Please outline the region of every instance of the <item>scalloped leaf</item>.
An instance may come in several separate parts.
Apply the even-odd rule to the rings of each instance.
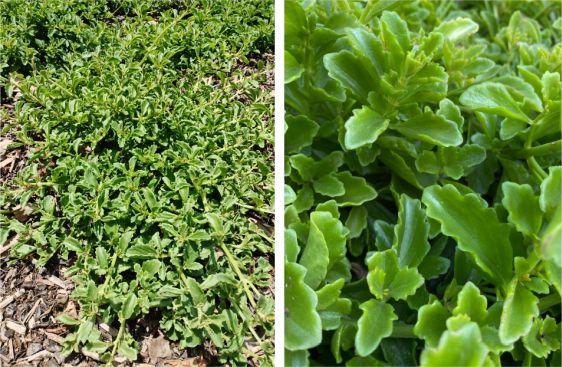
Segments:
[[[294,116],[288,115],[285,119],[287,125],[287,129],[285,133],[285,153],[297,152],[311,144],[319,129],[319,125],[315,122],[304,116]]]
[[[393,248],[388,250],[374,253],[367,261],[369,272],[367,275],[367,283],[372,294],[379,299],[387,299],[391,297],[397,300],[404,299],[413,294],[423,284],[424,280],[415,268],[399,268],[398,261],[396,252]]]
[[[441,337],[438,346],[434,348],[427,348],[422,352],[420,360],[422,366],[482,366],[485,360],[489,350],[482,340],[482,336],[477,324],[473,322],[469,322],[454,330],[447,330]]]
[[[284,83],[287,84],[299,78],[304,72],[304,68],[298,62],[290,52],[286,51],[284,53],[284,68],[285,74],[284,79]]]
[[[393,246],[396,250],[398,255],[398,262],[400,267],[417,267],[423,260],[425,256],[429,251],[430,247],[428,240],[429,225],[426,219],[425,211],[421,207],[421,203],[418,199],[413,199],[404,194],[401,194],[398,207],[398,222],[394,228],[394,237]]]
[[[506,117],[511,118],[525,122],[529,122],[529,119],[509,93],[507,89],[503,84],[491,82],[487,82],[469,87],[459,98],[460,103],[474,110],[493,114],[497,114]]]
[[[471,282],[467,282],[459,293],[458,296],[457,306],[453,310],[453,315],[465,314],[465,315],[469,316],[472,321],[479,323],[483,322],[487,316],[487,299],[481,294],[479,289]]]
[[[325,309],[334,303],[340,296],[343,285],[344,286],[345,282],[343,278],[341,278],[336,281],[332,283],[326,285],[320,289],[316,291],[318,299],[318,304],[317,309],[321,310]]]
[[[561,327],[559,323],[557,324],[555,319],[547,315],[544,319],[538,318],[534,321],[530,331],[522,339],[524,347],[535,356],[539,358],[546,358],[552,351],[560,349],[561,340]]]
[[[319,344],[322,338],[321,319],[316,311],[317,301],[316,293],[304,282],[304,278],[307,271],[304,267],[294,263],[285,263],[285,324],[285,347],[289,350],[305,350],[313,347]]]
[[[533,318],[538,316],[539,312],[538,305],[538,298],[515,279],[509,286],[506,298],[503,307],[500,321],[499,332],[499,336],[502,343],[507,344],[513,343],[521,337],[529,332],[532,326]]]
[[[468,18],[459,18],[461,17],[441,23],[434,31],[442,34],[452,42],[456,42],[463,39],[468,37],[473,34],[477,32],[479,28],[478,24],[472,20]]]
[[[345,244],[346,238],[348,231],[339,220],[333,217],[331,213],[322,211],[317,211],[310,214],[310,228],[307,243],[303,250],[299,263],[307,269],[305,281],[309,286],[315,289],[322,283],[331,267],[345,256],[346,249]]]
[[[357,323],[358,329],[355,339],[355,348],[358,355],[363,357],[368,355],[375,351],[382,339],[391,335],[393,327],[393,322],[397,317],[392,306],[383,302],[375,300],[370,300],[358,306],[363,312]]]
[[[352,176],[351,172],[345,171],[336,174],[336,177],[344,184],[345,192],[342,196],[334,197],[339,206],[356,206],[372,200],[377,197],[377,193],[373,187],[367,183],[367,181],[362,177]]]
[[[412,139],[416,139],[440,146],[458,146],[464,141],[458,126],[455,122],[448,120],[441,116],[429,111],[413,117],[405,121],[394,124],[389,127]]]
[[[557,204],[561,202],[562,188],[562,166],[556,166],[554,167],[550,167],[549,172],[547,178],[543,180],[540,186],[541,192],[539,198],[539,202],[541,210],[549,217],[552,217],[556,208]]]
[[[450,315],[448,311],[439,301],[436,300],[429,304],[422,306],[418,311],[418,319],[413,330],[415,334],[422,339],[424,339],[427,345],[434,347],[438,345],[440,337],[446,329],[446,322]]]
[[[389,124],[389,120],[384,118],[378,113],[366,106],[364,106],[360,109],[353,110],[353,115],[345,123],[345,134],[344,138],[345,148],[350,150],[357,149],[366,145],[374,143],[381,134],[385,131]]]
[[[542,225],[542,212],[540,208],[538,199],[534,194],[531,186],[527,184],[519,185],[513,182],[505,182],[501,185],[504,196],[502,203],[509,214],[508,219],[516,228],[519,232],[532,237],[537,235]]]
[[[459,249],[472,255],[480,269],[486,274],[499,286],[506,286],[512,278],[512,255],[513,251],[509,240],[510,230],[506,224],[500,223],[494,210],[485,206],[476,194],[463,195],[452,185],[446,185],[442,187],[435,185],[425,189],[421,200],[427,207],[426,211],[427,215],[441,223],[442,232],[446,235],[452,237],[457,241]]]

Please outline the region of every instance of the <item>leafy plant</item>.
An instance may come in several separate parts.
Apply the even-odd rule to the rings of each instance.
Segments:
[[[287,365],[344,365],[351,366],[404,365],[441,366],[560,365],[561,191],[560,93],[561,85],[560,2],[549,1],[525,2],[375,1],[289,1],[285,3],[285,309],[285,360]]]
[[[160,327],[182,348],[206,345],[217,351],[217,362],[235,365],[272,364],[273,296],[269,289],[273,277],[272,214],[272,92],[266,87],[273,68],[264,53],[272,51],[272,1],[192,1],[179,4],[162,0],[136,7],[136,2],[96,2],[97,7],[85,7],[86,2],[35,2],[22,13],[12,13],[6,40],[16,39],[16,49],[9,51],[2,67],[11,72],[4,80],[8,94],[17,89],[21,94],[15,110],[16,141],[29,147],[32,153],[28,166],[0,190],[0,244],[18,234],[11,255],[20,259],[33,257],[38,266],[64,259],[70,263],[67,273],[76,284],[72,296],[80,306],[79,319],[61,315],[59,320],[74,330],[65,340],[64,353],[85,349],[97,353],[110,364],[116,354],[136,361],[139,342],[128,325],[147,315],[160,318]],[[46,27],[68,18],[56,18],[59,10],[75,21],[76,38],[52,32],[37,46],[38,33],[18,34],[18,27]],[[96,325],[101,322],[114,326],[119,332],[111,341],[102,336]],[[29,219],[18,220],[13,214],[23,207],[30,211]],[[33,51],[17,53],[22,44]],[[26,7],[27,2],[13,2],[17,8]],[[117,20],[111,12],[124,14]]]

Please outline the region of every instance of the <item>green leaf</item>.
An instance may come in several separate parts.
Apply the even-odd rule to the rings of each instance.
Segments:
[[[339,51],[341,52],[328,54],[324,56],[324,65],[330,76],[341,84],[345,88],[349,90],[358,97],[361,102],[365,104],[367,103],[368,95],[376,84],[374,79],[356,56],[348,51]]]
[[[120,318],[121,322],[123,322],[131,318],[134,313],[135,315],[135,308],[136,310],[138,300],[136,295],[134,293],[130,293],[125,299],[121,307],[120,312]]]
[[[456,42],[464,39],[477,32],[479,28],[478,24],[472,20],[468,18],[460,18],[459,18],[441,23],[434,31],[442,34],[446,37],[452,42]]]
[[[77,240],[71,237],[67,237],[63,242],[63,244],[68,250],[73,251],[79,254],[83,252],[83,249],[80,242]]]
[[[367,275],[367,282],[371,293],[378,299],[385,300],[391,297],[397,300],[404,299],[415,293],[416,289],[422,285],[424,280],[415,268],[399,268],[396,251],[393,249],[384,251],[376,252],[367,259],[367,263],[369,272]]]
[[[447,330],[441,337],[438,346],[434,348],[433,347],[427,348],[422,352],[420,360],[422,366],[441,366],[445,367],[456,366],[482,366],[488,353],[488,347],[483,343],[481,334],[477,324],[469,322],[455,330]]]
[[[535,111],[539,112],[543,112],[543,106],[541,100],[530,84],[526,82],[522,79],[518,77],[512,76],[503,76],[494,80],[505,85],[508,89],[511,94],[515,96],[529,104]]]
[[[411,49],[409,33],[406,22],[395,12],[387,11],[383,11],[382,15],[380,19],[383,26],[383,35],[385,36],[392,35],[392,38],[396,39],[396,40],[400,47],[405,53],[407,51]]]
[[[229,284],[233,285],[238,283],[232,275],[224,273],[217,273],[208,275],[204,281],[200,284],[200,288],[204,290],[209,289],[215,287],[220,284]]]
[[[533,237],[537,235],[542,225],[542,213],[540,208],[538,199],[534,194],[532,188],[527,184],[519,185],[510,181],[502,183],[502,189],[504,196],[502,203],[509,214],[508,221],[515,225],[516,229],[525,235]]]
[[[290,52],[286,51],[284,53],[284,63],[285,69],[284,83],[286,84],[290,83],[295,80],[297,80],[301,76],[304,71],[304,69],[298,62]]]
[[[428,240],[429,228],[425,215],[425,211],[421,207],[421,203],[418,199],[413,199],[402,193],[399,203],[398,222],[394,228],[395,237],[394,235],[393,247],[395,247],[398,255],[399,267],[417,267],[423,260],[425,256],[429,251],[430,247]]]
[[[346,131],[344,140],[346,149],[357,149],[363,146],[374,143],[381,134],[385,131],[389,124],[389,120],[384,118],[376,112],[364,105],[361,109],[357,109],[353,111],[353,116],[348,119],[345,123],[345,127]]]
[[[494,209],[486,208],[476,194],[462,195],[453,185],[431,186],[424,191],[422,201],[427,207],[426,211],[427,216],[440,222],[442,231],[446,235],[452,237],[457,241],[459,249],[467,252],[473,256],[476,263],[484,273],[488,275],[498,286],[506,286],[511,279],[512,273],[512,249],[509,240],[509,227],[499,222]]]
[[[532,327],[533,319],[539,315],[538,303],[538,299],[528,290],[516,280],[510,283],[505,301],[503,305],[499,330],[499,336],[501,341],[505,344],[510,344],[515,342],[522,336],[528,333]]]
[[[541,241],[541,256],[545,261],[546,264],[551,264],[559,269],[562,265],[562,204],[559,204],[555,211],[555,213],[547,227],[543,230]],[[553,268],[549,267],[549,271],[555,271],[560,274],[560,270],[557,271]],[[556,281],[555,284],[560,282],[560,278],[555,277]]]
[[[304,116],[293,116],[287,115],[285,120],[288,127],[285,133],[285,153],[298,152],[311,144],[318,131],[319,127],[317,123]]]
[[[438,277],[438,276],[447,272],[450,266],[450,259],[439,256],[429,255],[424,258],[424,259],[418,268],[419,273],[427,280],[433,279]]]
[[[356,206],[372,200],[376,198],[377,193],[373,187],[367,183],[364,178],[352,176],[351,172],[345,171],[336,174],[336,177],[344,184],[345,194],[335,198],[339,206]]]
[[[479,289],[471,282],[467,282],[458,295],[458,299],[456,307],[453,310],[453,315],[463,314],[469,316],[472,321],[479,323],[483,322],[487,316],[487,299],[481,294]]]
[[[460,103],[476,111],[480,111],[495,114],[525,122],[530,120],[510,95],[507,89],[503,84],[491,82],[486,82],[481,84],[469,87],[460,97]]]
[[[561,202],[562,184],[562,166],[553,166],[555,167],[550,167],[548,176],[542,182],[540,186],[541,190],[539,198],[539,202],[541,210],[549,217],[552,217],[555,211],[557,204]]]
[[[337,177],[334,173],[330,173],[319,178],[313,182],[313,187],[316,192],[322,195],[333,197],[340,196],[345,194],[345,189],[344,185]]]
[[[353,207],[350,211],[349,215],[345,223],[346,228],[350,230],[349,237],[351,239],[360,237],[362,232],[367,226],[367,219],[368,213],[366,209],[361,206],[356,206],[358,207]]]
[[[436,114],[450,121],[455,122],[461,131],[464,124],[464,118],[461,113],[459,107],[450,100],[446,98],[439,102],[439,108]]]
[[[285,184],[284,187],[284,205],[289,205],[293,203],[296,199],[296,194],[292,188],[288,185]]]
[[[137,349],[130,346],[123,342],[122,341],[119,345],[119,346],[117,351],[118,355],[122,356],[134,362],[137,358]]]
[[[390,126],[390,128],[398,131],[409,138],[416,139],[440,146],[457,146],[461,144],[463,140],[457,124],[431,112],[425,112],[421,114],[402,122]]]
[[[211,228],[218,237],[223,237],[225,234],[225,232],[222,220],[220,216],[216,213],[206,213],[205,216]]]
[[[418,311],[418,318],[413,330],[415,334],[422,339],[424,339],[428,346],[435,347],[438,345],[440,337],[447,328],[446,322],[449,317],[449,313],[445,307],[437,300],[423,306]]]
[[[296,232],[291,229],[285,229],[284,235],[285,253],[286,260],[290,262],[296,262],[298,255],[300,251],[300,248],[298,244]]]
[[[363,312],[357,323],[358,329],[355,339],[355,348],[358,355],[364,357],[374,352],[382,339],[391,335],[393,327],[392,323],[397,317],[392,306],[383,302],[375,300],[370,300],[358,306]]]
[[[285,364],[289,366],[300,367],[309,367],[309,352],[305,350],[292,351],[284,349]]]
[[[311,288],[316,289],[322,282],[326,276],[329,269],[345,255],[345,244],[347,231],[341,222],[335,218],[328,212],[317,211],[310,214],[310,229],[307,243],[303,250],[299,263],[307,269],[305,281]]]
[[[346,282],[341,278],[333,283],[325,285],[325,286],[317,291],[316,292],[318,300],[317,310],[321,310],[325,309],[334,303],[340,296],[342,288]]]
[[[81,321],[70,316],[65,314],[62,314],[58,316],[57,315],[56,320],[64,324],[65,325],[69,325],[73,326],[80,325],[82,321]]]
[[[284,320],[285,324],[285,348],[293,351],[310,349],[321,343],[322,338],[321,321],[320,317],[316,311],[317,301],[317,297],[315,293],[304,281],[305,273],[307,272],[306,268],[294,263],[285,263],[285,316]]]
[[[529,333],[523,336],[522,340],[525,348],[538,358],[546,358],[551,352],[560,348],[560,324],[557,324],[555,319],[547,315],[544,319],[539,318],[535,319]]]
[[[145,244],[137,244],[127,249],[125,256],[129,258],[144,258],[148,259],[153,258],[157,256],[157,254],[156,250],[153,245]]]

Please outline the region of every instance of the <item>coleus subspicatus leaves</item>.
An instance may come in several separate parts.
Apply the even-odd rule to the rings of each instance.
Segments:
[[[159,320],[161,330],[182,349],[206,345],[216,350],[216,363],[272,365],[273,357],[273,296],[271,292],[273,251],[271,234],[273,187],[272,162],[272,91],[266,85],[273,66],[264,54],[272,52],[273,1],[180,2],[167,0],[135,1],[8,1],[0,3],[0,62],[2,93],[18,88],[22,91],[14,114],[18,141],[28,146],[31,153],[29,164],[18,176],[0,189],[0,244],[17,235],[11,256],[36,260],[37,266],[68,259],[67,275],[75,282],[72,297],[79,307],[79,320],[63,316],[60,321],[71,326],[63,348],[66,354],[83,350],[98,353],[103,362],[110,362],[117,355],[136,361],[140,341],[133,336],[133,322],[143,317]],[[12,214],[15,206],[30,207],[30,219],[20,223]],[[100,334],[98,323],[106,323],[120,331],[110,339]]]
[[[560,361],[560,85],[560,3],[535,1],[535,8],[521,2],[286,1],[285,6],[285,95],[286,109],[285,184],[286,268],[298,267],[304,282],[286,276],[285,356],[287,365],[467,365],[558,365]],[[317,218],[325,218],[332,224],[319,227]],[[327,323],[325,309],[334,308]],[[357,200],[340,200],[352,194]]]

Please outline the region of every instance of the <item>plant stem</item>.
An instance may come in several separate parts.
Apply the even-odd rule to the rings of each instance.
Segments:
[[[270,215],[276,214],[272,211],[267,209],[259,208],[249,205],[244,204],[240,202],[236,202],[235,204],[241,207],[263,213],[268,214],[272,214]]]
[[[553,306],[560,304],[562,301],[561,297],[556,293],[555,293],[548,295],[540,299],[539,302],[538,306],[540,311],[542,312],[548,309]]]
[[[535,158],[536,157],[527,157],[527,162],[532,171],[537,177],[540,181],[544,180],[548,175],[547,174],[538,163]]]
[[[562,150],[562,140],[555,141],[540,145],[511,151],[509,153],[512,157],[517,158],[527,158],[533,156],[542,156],[554,153],[561,152]]]
[[[123,319],[120,324],[120,327],[117,335],[113,343],[113,346],[110,358],[108,362],[107,361],[106,366],[112,366],[112,363],[118,347],[124,333],[125,329],[125,322]]]
[[[396,338],[419,338],[414,334],[413,329],[414,325],[403,324],[399,323],[395,323],[393,326],[393,330],[391,336],[389,337]]]

